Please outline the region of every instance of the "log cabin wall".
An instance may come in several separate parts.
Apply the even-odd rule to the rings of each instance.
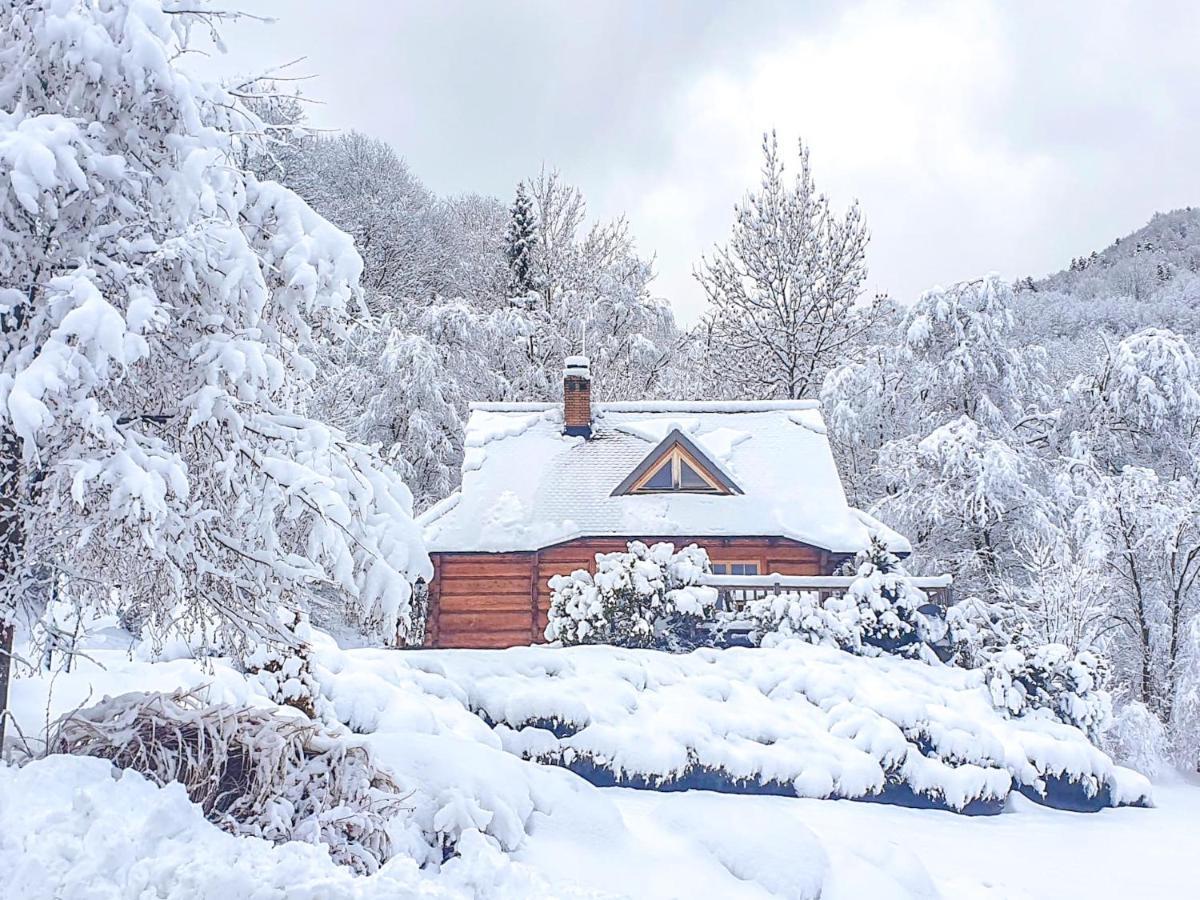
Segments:
[[[595,571],[595,554],[624,551],[630,537],[588,537],[569,541],[534,552],[506,553],[432,553],[436,573],[430,591],[431,604],[429,642],[434,647],[497,648],[543,642],[551,593],[547,580],[555,574],[566,574],[581,568]],[[712,561],[757,562],[760,574],[815,575],[831,574],[848,556],[780,537],[638,537],[647,544],[668,540],[680,548],[694,542],[707,550]]]
[[[430,592],[430,626],[428,638],[431,647],[498,648],[529,644],[534,638],[534,609],[533,553],[431,553],[435,572]]]

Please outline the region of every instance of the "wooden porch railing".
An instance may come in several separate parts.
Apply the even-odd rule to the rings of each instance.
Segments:
[[[700,583],[718,590],[720,607],[729,610],[741,610],[748,601],[786,592],[816,592],[822,600],[834,595],[844,594],[851,584],[857,579],[853,576],[791,576],[776,574],[762,575],[707,575],[701,577]],[[911,578],[912,583],[926,593],[930,603],[943,607],[953,604],[952,587],[952,577],[948,575],[934,576],[915,576]]]

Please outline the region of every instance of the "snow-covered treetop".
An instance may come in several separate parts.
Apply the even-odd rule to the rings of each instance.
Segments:
[[[1015,412],[1014,406],[1035,393],[1038,360],[1012,346],[1011,336],[1014,325],[1011,287],[993,273],[979,280],[957,284],[947,289],[935,288],[924,293],[908,314],[904,327],[904,346],[909,357],[919,363],[913,373],[920,380],[913,386],[932,405],[941,405],[947,412],[966,413],[985,425],[995,427]]]

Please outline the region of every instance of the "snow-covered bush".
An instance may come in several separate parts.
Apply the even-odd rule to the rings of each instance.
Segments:
[[[664,649],[690,649],[704,640],[703,625],[712,619],[717,601],[717,590],[697,584],[700,577],[711,571],[706,551],[693,544],[677,552],[672,543],[659,543],[649,547],[636,541],[628,543],[628,551],[597,555],[596,575],[584,570],[552,577],[548,583],[553,590],[545,635],[548,641],[560,641],[564,644],[611,644],[627,647],[658,647]]]
[[[1105,736],[1105,748],[1116,761],[1152,778],[1158,775],[1167,764],[1169,756],[1169,742],[1166,728],[1159,718],[1144,704],[1134,701],[1118,707],[1113,719],[1112,726]]]
[[[107,758],[118,768],[135,770],[161,786],[173,781],[181,783],[209,820],[231,833],[253,835],[279,843],[294,840],[326,844],[333,859],[366,874],[377,870],[394,852],[387,821],[403,807],[403,798],[392,777],[374,763],[368,750],[345,732],[297,715],[284,715],[273,710],[209,704],[200,692],[153,693],[133,692],[113,698],[63,717],[52,727],[49,751]]]
[[[967,596],[946,609],[947,642],[951,650],[950,662],[966,668],[978,668],[984,666],[999,652],[1011,645],[1014,640],[1013,630],[1006,618],[1004,609],[974,596]]]
[[[919,611],[927,602],[927,596],[912,583],[910,576],[878,538],[873,537],[868,549],[858,555],[856,577],[844,594],[835,594],[822,599],[816,592],[786,593],[748,602],[746,613],[754,625],[752,638],[762,646],[772,646],[787,638],[800,638],[812,643],[832,646],[861,655],[892,654],[911,657],[923,655],[926,640],[939,639],[945,631],[944,625]]]
[[[976,597],[967,597],[947,610],[947,644],[950,662],[963,667],[982,670],[995,707],[1012,715],[1022,715],[1033,710],[1046,709],[1061,721],[1077,726],[1096,741],[1112,722],[1112,699],[1105,687],[1108,677],[1108,661],[1102,654],[1086,650],[1078,650],[1059,642],[1044,642],[1033,637],[1025,622],[1012,618],[1012,610],[1000,605],[987,603]]]
[[[280,632],[280,640],[260,644],[244,657],[243,665],[249,678],[259,683],[274,702],[296,708],[310,718],[326,718],[329,711],[329,704],[322,696],[318,683],[311,667],[311,626],[307,615],[280,607],[276,614],[277,626]]]
[[[748,602],[744,614],[753,624],[751,639],[762,647],[773,647],[786,640],[797,638],[815,644],[831,646],[847,649],[861,646],[857,609],[840,594],[822,600],[816,591],[784,592]]]
[[[1023,650],[1011,647],[997,654],[985,667],[988,690],[996,707],[1018,716],[1034,709],[1048,709],[1055,717],[1082,730],[1095,740],[1110,724],[1112,717],[1111,697],[1102,687],[1106,669],[1104,659],[1086,651],[1076,653],[1063,644],[1047,644]]]
[[[1112,709],[1111,697],[1103,687],[1107,669],[1104,659],[1091,652],[1075,652],[1063,644],[1030,642],[1019,628],[1011,628],[993,605],[971,597],[949,609],[944,619],[922,611],[927,599],[881,542],[873,539],[868,550],[858,556],[857,577],[844,594],[821,598],[816,592],[786,593],[749,602],[746,612],[753,624],[752,639],[761,646],[770,647],[794,638],[864,656],[893,655],[922,659],[935,664],[941,659],[966,668],[981,668],[994,705],[1012,716],[1043,708],[1061,721],[1077,726],[1095,740],[1110,725]]]

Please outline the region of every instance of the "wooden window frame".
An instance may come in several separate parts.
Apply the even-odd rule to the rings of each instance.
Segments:
[[[737,565],[747,566],[752,565],[758,570],[763,567],[761,560],[755,559],[725,559],[710,559],[710,566],[724,565],[726,569],[725,575],[733,575],[731,570],[732,566]],[[755,574],[763,574],[761,571],[756,571]]]
[[[704,464],[679,444],[675,444],[630,487],[627,494],[656,494],[689,493],[708,495],[729,495],[729,491],[712,477]],[[685,460],[694,472],[707,484],[709,489],[681,487],[681,464]],[[667,465],[671,466],[672,488],[649,488],[645,485]]]

